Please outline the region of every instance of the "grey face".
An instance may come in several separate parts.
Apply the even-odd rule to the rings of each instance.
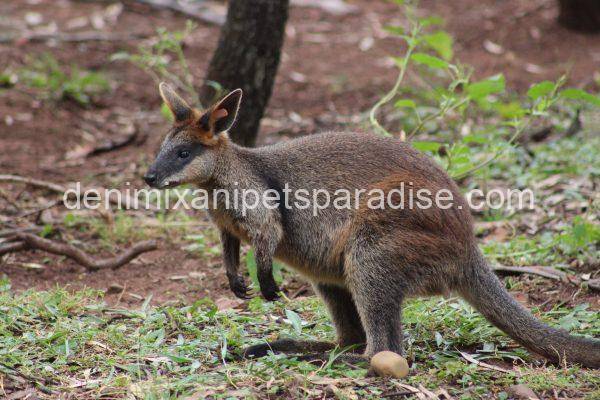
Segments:
[[[172,112],[175,120],[175,126],[167,135],[163,142],[156,158],[144,178],[147,184],[154,188],[161,188],[173,187],[183,183],[193,182],[199,184],[211,178],[218,158],[218,153],[215,149],[220,134],[228,130],[234,123],[239,108],[242,95],[241,89],[234,90],[210,108],[200,116],[199,111],[192,109],[168,84],[162,83],[158,87],[162,98]]]
[[[174,187],[184,182],[184,170],[193,160],[204,152],[205,148],[201,143],[185,138],[183,133],[174,132],[167,135],[161,147],[155,160],[144,177],[145,182],[151,187],[161,189],[169,187]]]

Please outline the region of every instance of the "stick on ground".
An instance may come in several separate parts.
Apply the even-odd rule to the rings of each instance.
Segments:
[[[67,33],[52,33],[30,32],[26,32],[15,34],[0,36],[0,43],[8,43],[24,41],[27,42],[42,42],[50,40],[61,42],[81,42],[94,41],[121,42],[129,40],[134,40],[146,38],[151,35],[140,33],[136,33],[125,35],[121,34],[101,33],[103,32],[89,31],[91,32]]]
[[[567,281],[567,274],[564,272],[559,270],[552,267],[544,266],[530,266],[526,267],[512,266],[508,266],[496,265],[492,267],[496,273],[503,274],[531,274],[536,275],[555,280],[563,281]]]
[[[176,0],[132,0],[135,2],[141,3],[157,9],[166,9],[183,15],[189,18],[213,25],[221,26],[225,21],[225,16],[209,8],[202,4],[202,1],[197,2],[198,5],[188,3],[180,2]]]
[[[18,233],[16,236],[19,242],[11,243],[0,247],[0,254],[12,251],[21,251],[33,249],[42,250],[53,254],[65,256],[74,260],[83,266],[89,271],[96,271],[102,269],[116,269],[126,264],[142,253],[154,250],[158,247],[156,241],[151,240],[140,242],[118,255],[107,259],[97,260],[78,248],[68,244],[53,241],[28,233]]]

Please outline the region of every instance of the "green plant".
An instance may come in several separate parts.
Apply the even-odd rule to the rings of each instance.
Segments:
[[[190,69],[183,50],[184,41],[192,32],[195,28],[195,24],[188,20],[183,30],[179,31],[170,31],[164,28],[158,28],[156,37],[151,44],[139,46],[136,53],[122,52],[116,53],[112,55],[111,60],[115,61],[122,60],[128,61],[146,72],[154,79],[156,83],[165,80],[172,82],[177,88],[185,93],[186,98],[193,100],[193,106],[201,107],[201,105],[195,85],[194,77]],[[173,117],[170,111],[163,104],[162,113],[169,120]],[[218,84],[213,84],[219,89]]]
[[[18,80],[18,75],[9,69],[7,69],[0,73],[0,88],[10,88],[14,86],[17,82]]]
[[[72,100],[81,105],[89,105],[93,100],[93,96],[107,92],[110,88],[109,82],[105,75],[99,72],[95,72],[84,70],[75,65],[71,66],[69,70],[65,69],[51,54],[45,54],[40,57],[31,61],[28,66],[20,72],[21,79],[25,85],[39,89],[43,92],[46,97],[55,100]]]
[[[461,178],[477,172],[494,162],[509,149],[514,147],[517,140],[531,125],[534,120],[548,118],[551,113],[559,116],[558,106],[568,101],[576,101],[581,107],[583,103],[596,107],[600,105],[600,98],[580,89],[564,88],[565,76],[555,82],[545,81],[532,85],[524,98],[506,95],[505,77],[500,74],[478,80],[473,79],[473,69],[454,60],[453,38],[440,27],[444,20],[437,17],[418,18],[414,11],[415,2],[394,0],[402,5],[409,24],[408,30],[398,26],[389,26],[387,31],[405,40],[407,48],[403,56],[394,58],[399,71],[397,79],[392,89],[377,102],[370,111],[369,120],[377,132],[387,136],[392,134],[378,122],[377,115],[381,108],[394,100],[394,108],[400,116],[402,128],[401,137],[411,140],[425,133],[435,133],[435,140],[428,134],[426,140],[412,141],[414,148],[433,154],[454,178]],[[403,87],[404,78],[412,71],[417,87]]]

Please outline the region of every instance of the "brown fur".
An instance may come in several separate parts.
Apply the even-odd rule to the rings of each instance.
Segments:
[[[486,264],[475,242],[470,213],[455,183],[433,162],[407,144],[394,139],[359,133],[332,133],[309,136],[267,147],[252,149],[240,147],[230,142],[225,132],[211,132],[218,140],[208,146],[186,130],[182,136],[207,148],[185,167],[181,182],[192,182],[202,188],[229,192],[247,187],[261,192],[271,188],[280,193],[287,182],[289,189],[326,189],[333,195],[337,189],[380,189],[397,197],[393,191],[403,183],[417,190],[428,189],[433,193],[446,188],[454,198],[452,208],[373,209],[368,207],[369,196],[363,197],[358,210],[326,208],[313,217],[312,209],[286,208],[268,209],[261,206],[244,214],[238,209],[225,209],[223,201],[208,211],[222,233],[225,266],[232,290],[240,297],[246,297],[246,287],[238,271],[240,240],[254,246],[261,291],[267,299],[276,298],[278,289],[272,277],[272,259],[279,258],[308,279],[326,304],[334,322],[341,346],[366,344],[365,355],[370,356],[384,349],[402,353],[401,304],[408,297],[456,292],[467,299],[494,324],[527,347],[553,360],[574,362],[593,367],[600,367],[600,341],[572,336],[565,332],[542,324],[512,298]],[[281,350],[286,347],[273,344],[273,348]],[[234,108],[229,100],[228,113]]]

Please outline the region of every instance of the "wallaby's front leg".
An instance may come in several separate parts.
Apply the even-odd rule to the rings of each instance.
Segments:
[[[257,276],[259,283],[261,292],[265,298],[270,301],[276,300],[280,296],[278,295],[279,289],[274,279],[272,269],[273,257],[277,243],[278,238],[274,235],[265,234],[261,234],[253,239],[253,243],[257,268]]]
[[[248,299],[248,288],[243,278],[239,273],[240,249],[240,241],[238,238],[223,230],[221,233],[221,239],[223,247],[223,260],[230,288],[237,297],[244,299]]]

